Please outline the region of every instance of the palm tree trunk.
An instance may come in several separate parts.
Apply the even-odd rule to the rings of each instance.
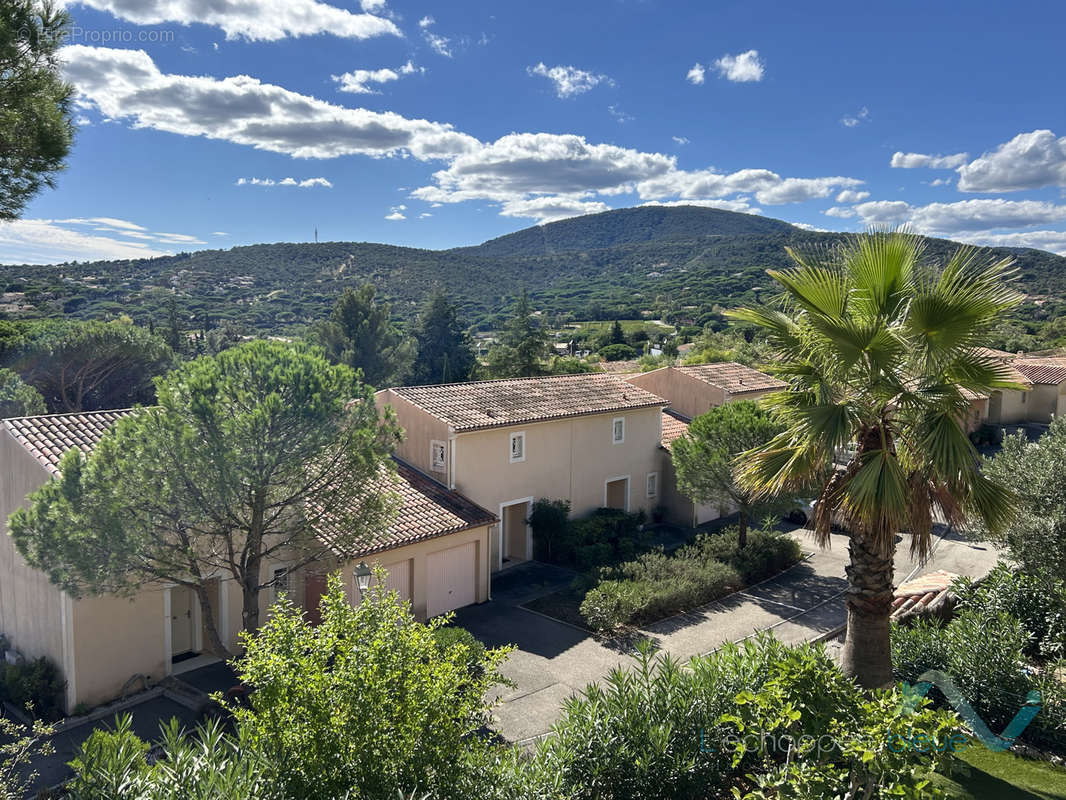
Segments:
[[[743,549],[747,543],[748,521],[748,514],[746,506],[740,505],[738,512],[738,536],[737,541],[738,549]]]
[[[884,554],[873,540],[863,534],[852,532],[849,537],[849,550],[850,562],[846,568],[848,584],[847,601],[847,632],[841,659],[841,666],[845,674],[854,678],[863,688],[872,689],[891,686],[893,682],[890,635],[890,617],[893,594],[893,553]]]

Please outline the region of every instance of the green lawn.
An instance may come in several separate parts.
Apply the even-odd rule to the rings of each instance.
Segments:
[[[1044,762],[1025,759],[1007,752],[992,752],[977,742],[957,756],[959,763],[956,773],[950,779],[938,776],[938,780],[956,800],[1066,800],[1066,770]]]

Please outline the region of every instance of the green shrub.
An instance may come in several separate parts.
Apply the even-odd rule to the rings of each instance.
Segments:
[[[733,568],[719,562],[685,557],[681,551],[671,557],[658,550],[601,572],[601,584],[587,593],[580,609],[587,622],[596,630],[609,630],[623,625],[636,624],[657,620],[676,612],[705,604],[738,589],[741,584],[740,576]]]
[[[562,543],[567,531],[571,506],[569,500],[554,500],[547,498],[540,498],[534,502],[529,519],[529,524],[532,530],[535,552],[539,558],[552,562],[558,545]]]
[[[802,552],[799,544],[789,536],[776,531],[753,530],[749,532],[746,546],[742,549],[737,546],[737,528],[730,527],[718,533],[701,535],[689,549],[693,557],[708,560],[717,560],[730,565],[740,574],[745,583],[749,585],[770,577],[799,562]]]
[[[599,349],[598,354],[606,361],[617,361],[634,359],[637,354],[636,350],[631,346],[624,344],[610,344]]]
[[[460,626],[449,625],[433,629],[433,636],[441,656],[447,656],[450,651],[456,648],[463,648],[466,659],[472,665],[480,664],[484,660],[486,653],[486,646],[468,630]]]
[[[64,695],[66,685],[57,666],[44,656],[18,665],[0,664],[0,698],[21,709],[28,705],[35,717],[48,721],[55,721],[63,717]]]
[[[999,563],[979,584],[964,578],[956,582],[954,589],[959,599],[959,610],[980,609],[987,613],[1003,612],[1018,620],[1031,638],[1024,650],[1028,656],[1054,658],[1066,655],[1066,584],[1060,579],[1046,574],[1036,575],[1017,570],[1004,563]]]
[[[643,543],[648,537],[642,533],[641,528],[645,520],[644,512],[630,513],[614,509],[601,508],[584,518],[570,521],[552,545],[552,562],[575,566],[584,570],[630,558],[647,547]]]
[[[904,705],[899,692],[878,692],[870,697],[842,675],[820,645],[802,645],[792,649],[766,634],[683,664],[667,655],[653,656],[649,648],[642,648],[633,669],[616,669],[608,678],[566,701],[562,717],[532,758],[542,775],[551,775],[553,795],[581,800],[693,800],[697,798],[743,796],[785,798],[923,798],[939,796],[923,786],[935,768],[948,756],[904,747],[895,752],[884,744],[898,737],[924,736],[941,743],[956,729],[952,715]]]

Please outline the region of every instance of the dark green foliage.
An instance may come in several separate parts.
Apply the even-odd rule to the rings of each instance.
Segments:
[[[875,800],[883,798],[930,798],[942,796],[925,786],[928,776],[949,757],[906,748],[897,754],[885,744],[896,737],[920,734],[940,743],[957,730],[952,716],[920,708],[913,712],[902,703],[898,692],[877,692],[869,697],[843,676],[820,645],[802,645],[792,649],[765,634],[741,645],[729,644],[714,653],[683,664],[667,655],[653,656],[649,647],[642,650],[633,669],[616,669],[602,682],[565,701],[563,717],[533,756],[544,774],[558,775],[559,795],[581,800],[692,800],[745,795],[757,781],[763,787],[752,797],[797,798],[804,800],[855,796]],[[849,795],[856,785],[867,792]]]
[[[14,417],[43,414],[48,411],[43,398],[36,389],[24,383],[17,373],[5,368],[0,368],[0,419]]]
[[[747,586],[776,574],[800,561],[802,554],[800,544],[790,537],[773,530],[755,530],[750,533],[745,548],[738,547],[735,528],[728,528],[718,533],[701,535],[689,550],[703,559],[714,559],[727,564],[738,572]]]
[[[523,289],[521,295],[515,300],[510,317],[506,320],[499,334],[499,343],[489,351],[486,361],[486,370],[490,377],[497,378],[530,377],[540,375],[546,371],[544,362],[549,357],[549,338],[541,320],[534,314],[528,293]]]
[[[637,354],[634,348],[626,344],[610,344],[599,349],[598,354],[606,361],[614,361],[627,360],[635,358]]]
[[[1018,514],[998,540],[1006,546],[1011,557],[1021,565],[1024,571],[1033,574],[1045,573],[1058,577],[1066,576],[1066,479],[1066,418],[1057,417],[1036,443],[1031,443],[1021,434],[1009,437],[1003,443],[1002,450],[986,465],[985,473],[1012,491],[1018,500]]]
[[[71,106],[74,90],[62,77],[58,50],[70,32],[71,18],[62,6],[42,0],[6,0],[0,7],[0,220],[19,218],[27,203],[43,188],[54,186],[55,174],[62,169],[73,140],[74,127],[71,121]]]
[[[417,355],[407,382],[415,385],[470,381],[477,367],[477,361],[471,339],[458,315],[458,308],[438,289],[425,304],[414,327],[413,333],[417,346]]]
[[[990,613],[1002,612],[1019,621],[1029,638],[1025,651],[1029,657],[1056,658],[1066,655],[1066,585],[1062,579],[1046,573],[1030,574],[1001,562],[981,581],[977,583],[965,578],[958,580],[953,588],[958,596],[958,609],[982,609]]]
[[[553,560],[557,563],[569,565],[585,570],[601,565],[631,558],[639,551],[643,551],[642,541],[647,538],[640,530],[645,518],[642,511],[631,514],[620,510],[601,508],[589,516],[572,522],[567,526],[553,548]]]
[[[484,661],[487,650],[485,645],[468,630],[462,627],[454,625],[433,628],[433,636],[441,656],[447,656],[453,649],[462,648],[462,653],[472,670],[477,670]]]
[[[594,630],[610,631],[623,626],[654,621],[683,610],[688,610],[713,601],[742,587],[741,576],[732,568],[717,561],[666,555],[660,551],[653,551],[616,567],[602,569],[600,584],[586,593],[580,612]]]
[[[554,546],[566,535],[569,526],[570,504],[569,500],[553,500],[549,498],[539,498],[534,502],[528,522],[532,530],[535,557],[551,562],[555,557]]]
[[[137,404],[151,404],[155,398],[154,378],[163,374],[174,365],[174,354],[162,340],[145,329],[120,320],[109,322],[73,322],[47,323],[25,327],[16,343],[10,344],[3,364],[16,372],[42,395],[49,411],[55,413],[124,408]]]
[[[343,364],[362,373],[362,380],[374,388],[385,388],[399,384],[407,374],[414,360],[415,348],[411,340],[406,337],[392,321],[389,304],[375,302],[375,288],[370,284],[365,284],[358,289],[346,289],[337,301],[329,318],[316,324],[313,329],[313,338],[324,348],[328,358],[335,364]]]
[[[0,662],[0,699],[7,702],[20,709],[29,707],[35,717],[49,722],[58,720],[63,716],[64,694],[66,685],[57,666],[47,658],[41,657],[16,665]]]

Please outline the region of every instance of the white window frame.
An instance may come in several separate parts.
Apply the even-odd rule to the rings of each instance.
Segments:
[[[430,445],[430,469],[434,472],[446,473],[447,469],[448,447],[446,442],[439,440],[431,440]],[[441,455],[441,459],[439,463],[436,459],[438,449]]]
[[[509,463],[516,463],[525,462],[527,453],[526,446],[527,443],[525,431],[512,432],[509,437]],[[516,439],[521,439],[521,455],[515,458],[514,451],[514,443]]]
[[[625,443],[625,417],[615,417],[612,421],[612,443],[616,445]],[[619,423],[621,423],[621,438],[617,437],[616,433],[618,429]]]
[[[278,601],[280,593],[284,593],[291,601],[293,594],[292,578],[294,577],[289,567],[281,566],[277,566],[272,569],[272,579],[273,599]],[[279,573],[284,573],[283,581],[279,583]]]
[[[649,472],[646,476],[646,496],[649,498],[654,498],[658,497],[659,491],[659,472]]]

